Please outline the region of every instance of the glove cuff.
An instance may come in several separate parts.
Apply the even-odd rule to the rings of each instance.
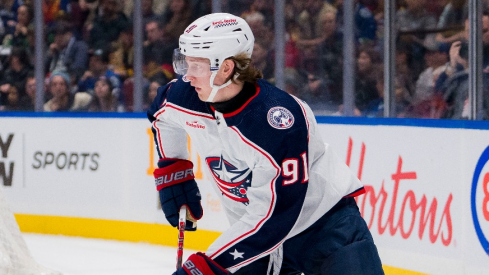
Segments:
[[[186,160],[178,160],[170,165],[160,168],[155,169],[153,175],[154,173],[156,187],[158,191],[166,187],[180,183],[185,181],[194,179],[193,168],[193,162]]]

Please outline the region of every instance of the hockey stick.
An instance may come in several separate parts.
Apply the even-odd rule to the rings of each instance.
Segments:
[[[179,231],[178,240],[177,261],[176,268],[177,270],[182,267],[183,249],[184,240],[184,236],[186,221],[186,213],[187,209],[185,205],[180,208],[179,215],[179,220],[178,227]]]

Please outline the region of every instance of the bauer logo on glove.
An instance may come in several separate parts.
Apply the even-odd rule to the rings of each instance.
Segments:
[[[155,183],[157,187],[157,188],[161,185],[165,184],[167,186],[181,182],[189,179],[193,179],[194,177],[192,168],[191,168],[184,171],[179,171],[168,174],[162,175],[156,178],[155,179]]]

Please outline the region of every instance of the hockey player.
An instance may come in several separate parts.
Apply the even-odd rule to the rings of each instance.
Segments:
[[[181,77],[158,89],[157,97],[148,111],[160,160],[154,173],[164,213],[171,226],[177,226],[179,209],[185,204],[191,217],[196,220],[202,217],[201,197],[193,173],[186,142],[188,134],[196,147],[216,191],[220,197],[231,226],[205,252],[193,254],[175,274],[306,274],[384,274],[374,241],[353,197],[364,193],[363,185],[320,137],[313,113],[307,104],[261,79],[261,72],[254,68],[251,59],[255,36],[243,19],[230,14],[216,13],[201,17],[188,26],[179,39],[179,48],[175,50],[173,67]],[[189,221],[187,229],[192,229]]]

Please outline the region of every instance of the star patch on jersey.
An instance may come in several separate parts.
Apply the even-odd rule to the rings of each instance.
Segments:
[[[283,107],[277,106],[279,107],[274,107],[269,110],[267,115],[269,124],[273,127],[277,129],[287,129],[291,127],[294,123],[294,118],[291,112],[287,109]]]

